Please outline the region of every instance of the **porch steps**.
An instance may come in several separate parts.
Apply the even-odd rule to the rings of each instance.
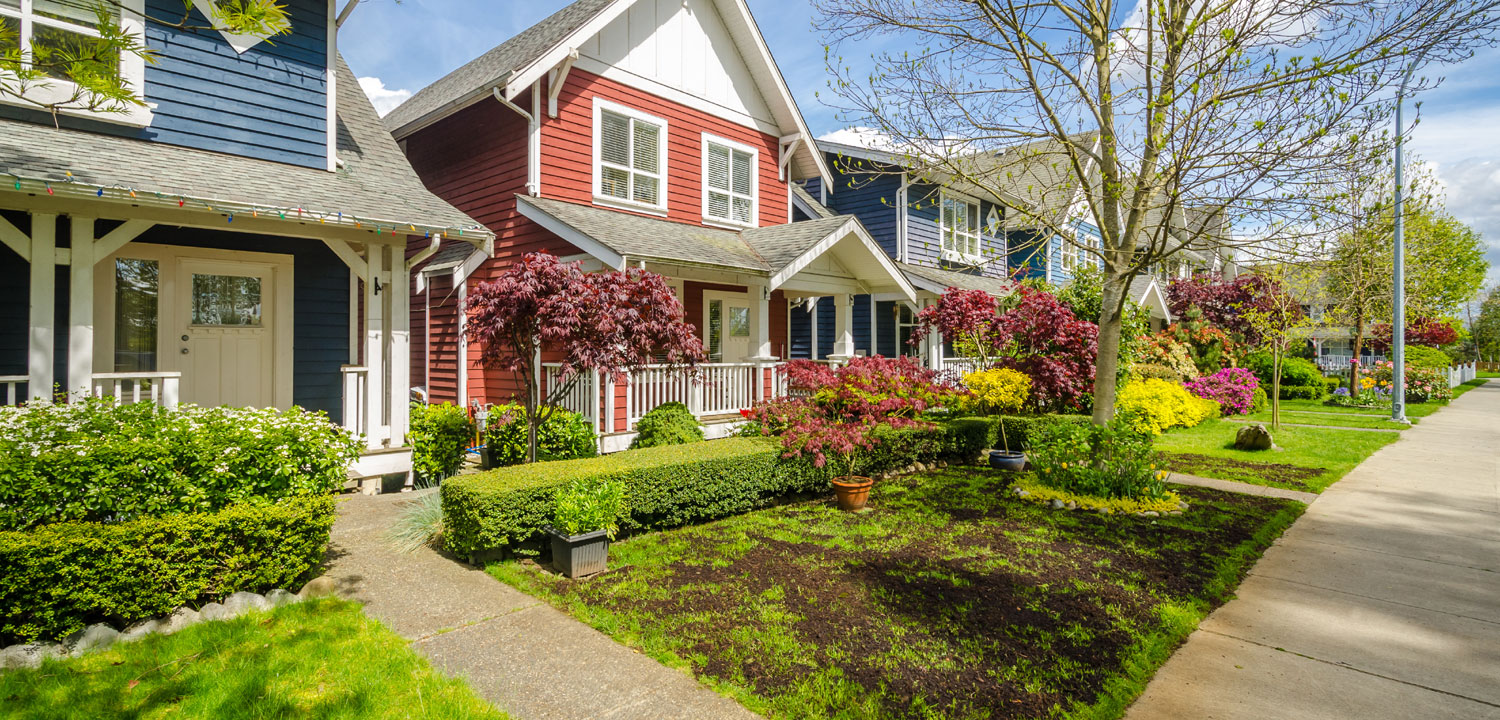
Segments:
[[[379,448],[367,450],[346,472],[347,478],[343,487],[343,491],[371,495],[383,493],[388,484],[394,484],[396,479],[400,476],[399,492],[408,492],[413,488],[412,459],[412,447],[398,447],[396,448]]]

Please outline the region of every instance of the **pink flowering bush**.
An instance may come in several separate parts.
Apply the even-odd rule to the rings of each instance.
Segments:
[[[1244,368],[1231,367],[1184,383],[1184,387],[1195,396],[1218,402],[1224,415],[1238,415],[1252,413],[1254,402],[1254,394],[1258,386],[1258,380],[1252,372]]]
[[[1408,363],[1405,368],[1405,393],[1407,403],[1446,402],[1452,399],[1452,391],[1445,373],[1433,368],[1419,367]],[[1393,387],[1393,362],[1382,360],[1375,362],[1371,377],[1376,388],[1385,389],[1388,393]]]

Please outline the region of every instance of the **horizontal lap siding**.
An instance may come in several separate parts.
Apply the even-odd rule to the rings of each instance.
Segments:
[[[788,215],[787,184],[778,177],[778,138],[637,89],[575,68],[570,72],[559,97],[558,118],[543,118],[542,196],[581,203],[593,203],[593,101],[596,97],[664,119],[668,124],[667,218],[678,222],[702,224],[703,213],[702,178],[702,144],[704,132],[758,149],[757,201],[761,226],[785,224]]]
[[[441,273],[430,278],[428,288],[428,309],[429,327],[426,339],[428,370],[428,388],[432,402],[450,402],[458,404],[458,363],[459,341],[458,333],[459,301],[450,273]]]
[[[898,254],[898,199],[901,182],[900,174],[888,174],[893,168],[889,166],[841,157],[835,153],[825,153],[825,159],[834,171],[833,183],[827,198],[829,207],[837,213],[855,215],[887,255],[894,260]]]
[[[871,315],[871,296],[867,295],[855,295],[853,299],[854,304],[852,313],[853,329],[853,336],[856,353],[862,351],[867,355],[873,355],[872,342]]]
[[[290,0],[286,4],[293,32],[257,44],[242,54],[235,51],[217,31],[180,29],[148,21],[145,44],[156,53],[156,62],[146,64],[145,99],[154,104],[152,125],[139,133],[142,139],[322,169],[327,166],[327,13],[327,3],[319,0]],[[161,18],[181,18],[185,7],[181,0],[146,0],[147,16]],[[207,21],[194,9],[187,23],[206,27]]]
[[[769,303],[769,331],[772,347],[771,352],[774,357],[785,359],[789,357],[787,353],[787,300],[782,290],[772,291]]]
[[[26,375],[28,371],[30,264],[4,244],[0,244],[0,375]],[[6,211],[0,215],[29,237],[31,232],[29,214]]]

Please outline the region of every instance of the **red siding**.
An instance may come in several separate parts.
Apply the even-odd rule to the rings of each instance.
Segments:
[[[787,184],[777,178],[778,138],[575,68],[560,93],[558,118],[542,117],[541,196],[586,204],[592,203],[593,98],[598,97],[666,119],[669,126],[668,165],[668,220],[702,224],[701,164],[703,132],[758,148],[758,210],[762,225],[784,224],[787,218]],[[525,253],[543,251],[559,255],[577,254],[578,249],[515,212],[515,195],[525,192],[527,129],[524,119],[495,101],[480,101],[404,139],[408,158],[428,189],[496,232],[495,256],[469,277],[469,287],[492,278]],[[427,381],[434,399],[456,399],[457,297],[452,292],[450,305],[440,304],[437,287],[432,288],[431,310],[447,307],[442,326],[434,319]],[[478,368],[478,347],[469,347],[469,396],[485,402],[504,402],[525,392],[515,374]],[[784,298],[773,298],[772,325],[773,348],[784,351]],[[696,309],[688,306],[688,319],[696,326],[701,323],[701,289],[720,286],[699,284]],[[623,414],[623,396],[616,409]]]

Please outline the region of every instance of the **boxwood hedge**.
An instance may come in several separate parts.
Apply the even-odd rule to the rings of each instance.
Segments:
[[[263,591],[278,587],[290,587],[323,559],[334,517],[334,498],[325,495],[290,497],[276,503],[238,503],[214,512],[176,514],[115,523],[69,522],[46,525],[23,531],[0,531],[0,641],[0,646],[37,639],[54,640],[94,622],[107,622],[118,627],[168,613],[183,605],[198,606],[238,591]]]

